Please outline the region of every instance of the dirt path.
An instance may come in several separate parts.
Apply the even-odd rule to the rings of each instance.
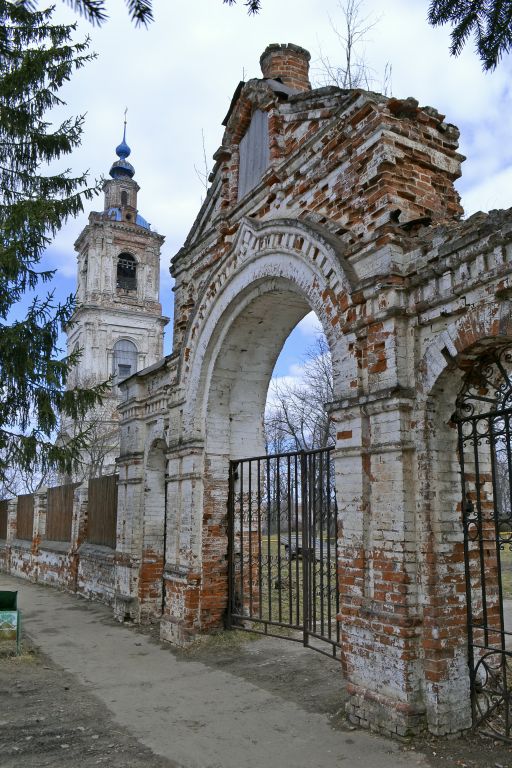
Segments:
[[[113,768],[178,768],[176,762],[157,756],[117,723],[103,703],[73,677],[24,641],[24,654],[18,658],[7,655],[6,645],[0,651],[0,767],[5,768],[92,768],[103,764]]]
[[[506,745],[472,737],[453,740],[423,740],[404,745],[353,729],[343,718],[344,693],[338,663],[295,644],[270,638],[252,640],[246,633],[225,633],[183,652],[161,647],[156,635],[113,623],[108,609],[47,588],[1,577],[0,586],[19,589],[26,629],[40,650],[19,658],[0,658],[0,765],[4,768],[72,768],[107,763],[114,768],[166,768],[269,768],[336,768],[342,766],[373,768],[416,768],[464,766],[471,768],[512,768],[512,750]]]

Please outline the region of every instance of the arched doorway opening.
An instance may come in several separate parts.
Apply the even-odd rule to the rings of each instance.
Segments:
[[[185,325],[179,331],[180,356],[174,362],[178,384],[169,407],[168,474],[168,530],[165,581],[166,603],[160,636],[181,644],[200,634],[219,630],[225,625],[228,600],[228,482],[230,461],[265,454],[264,410],[269,383],[276,360],[290,332],[311,310],[317,314],[325,334],[333,362],[333,388],[339,440],[353,434],[350,428],[344,432],[339,426],[341,397],[353,395],[359,375],[352,336],[339,331],[346,309],[351,306],[354,272],[344,258],[343,250],[323,230],[299,221],[273,220],[261,224],[245,219],[227,257],[217,262],[211,275],[204,284]],[[335,457],[338,500],[341,492],[342,458]],[[340,509],[353,505],[353,487]]]
[[[317,316],[314,312],[310,312],[297,325],[287,339],[275,365],[268,390],[265,411],[265,432],[267,453],[279,453],[323,448],[334,444],[336,435],[333,421],[326,406],[334,400],[332,360],[328,343]]]
[[[309,302],[290,281],[281,280],[244,302],[222,338],[218,339],[210,374],[205,419],[205,515],[203,521],[203,575],[211,558],[210,580],[214,578],[213,568],[217,567],[217,589],[225,595],[220,579],[228,579],[229,592],[227,624],[295,639],[310,645],[313,637],[328,641],[327,653],[335,653],[339,644],[337,570],[337,515],[333,453],[327,435],[324,445],[312,450],[308,408],[308,403],[303,404],[302,442],[286,445],[293,450],[277,452],[265,432],[264,416],[269,384],[276,361],[290,332],[311,310]],[[204,533],[223,524],[226,531],[227,569],[222,573],[218,568],[218,537],[213,551],[208,550],[212,537]],[[228,503],[228,520],[226,529],[224,501]],[[322,353],[331,356],[326,341]]]

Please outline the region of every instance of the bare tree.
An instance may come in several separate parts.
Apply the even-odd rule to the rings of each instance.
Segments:
[[[365,0],[339,0],[338,6],[342,19],[341,25],[335,23],[329,15],[330,25],[341,47],[343,63],[334,62],[320,50],[318,73],[318,81],[320,85],[333,85],[346,89],[361,88],[369,90],[373,87],[377,87],[386,95],[391,92],[392,65],[386,62],[384,73],[379,85],[373,86],[377,80],[375,70],[370,67],[364,46],[368,33],[378,24],[379,18],[372,19],[369,15],[363,15],[362,11]]]
[[[287,451],[306,450],[325,447],[334,442],[335,430],[324,405],[333,400],[333,386],[332,363],[329,349],[324,335],[320,334],[306,352],[305,356],[302,382],[295,382],[274,380],[271,384],[265,418],[265,431],[268,451],[278,453]]]
[[[194,168],[196,175],[204,189],[204,194],[207,195],[209,184],[210,170],[207,159],[204,129],[201,130],[202,142],[202,163],[201,168],[194,164]],[[201,205],[204,199],[201,195]]]
[[[312,345],[307,349],[304,358],[302,379],[297,382],[278,380],[271,383],[265,416],[266,449],[269,454],[276,454],[325,448],[335,443],[335,427],[326,409],[326,404],[332,401],[334,397],[332,363],[327,340],[323,334],[319,334]],[[283,464],[278,471],[279,459],[269,462],[265,478],[267,499],[269,504],[269,529],[274,530],[280,520],[281,525],[286,526],[290,518],[290,488],[289,465]],[[335,506],[332,459],[324,455],[311,465],[308,471],[309,482],[315,489],[314,496],[317,501],[315,509],[316,523],[320,528],[335,525],[332,511]],[[296,474],[291,480],[292,484],[300,482]],[[298,523],[302,518],[302,508],[298,513]],[[302,465],[299,461],[298,472],[302,473]]]
[[[71,426],[72,432],[85,433],[87,437],[87,442],[81,453],[79,462],[71,478],[66,478],[75,482],[80,482],[112,472],[115,459],[119,454],[119,423],[116,410],[109,398],[105,398],[103,404],[87,414],[84,419],[75,421]],[[64,441],[70,436],[64,433],[59,438]]]
[[[58,485],[58,480],[57,471],[53,468],[46,467],[43,471],[42,467],[32,466],[29,471],[14,465],[8,467],[3,475],[0,485],[0,499],[7,499],[16,497],[23,494],[31,494],[36,492],[44,486]]]
[[[116,412],[108,398],[105,398],[102,405],[97,407],[81,418],[67,425],[67,430],[60,433],[56,439],[57,444],[64,444],[70,439],[79,435],[84,437],[80,455],[74,467],[72,475],[65,476],[54,468],[34,462],[28,471],[5,459],[7,468],[0,484],[0,499],[14,498],[19,495],[35,493],[45,486],[51,487],[70,482],[80,482],[112,472],[115,459],[119,453],[119,425]]]

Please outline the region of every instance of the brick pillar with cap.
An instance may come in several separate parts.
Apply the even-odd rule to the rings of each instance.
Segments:
[[[261,69],[264,77],[270,79],[279,79],[286,85],[299,91],[311,90],[311,85],[309,79],[309,70],[310,52],[292,43],[286,44],[269,44],[260,58]]]

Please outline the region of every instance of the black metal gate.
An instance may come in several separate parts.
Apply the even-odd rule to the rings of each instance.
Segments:
[[[468,652],[474,726],[496,738],[512,741],[512,512],[511,508],[512,452],[512,383],[510,375],[512,356],[510,348],[484,354],[466,376],[463,388],[458,398],[455,417],[458,427],[458,444],[462,483],[462,503],[468,623]]]
[[[320,450],[260,456],[231,462],[229,480],[229,587],[228,626],[296,640],[323,653],[334,656],[340,643],[338,578],[337,571],[337,513],[334,480],[332,447]]]

